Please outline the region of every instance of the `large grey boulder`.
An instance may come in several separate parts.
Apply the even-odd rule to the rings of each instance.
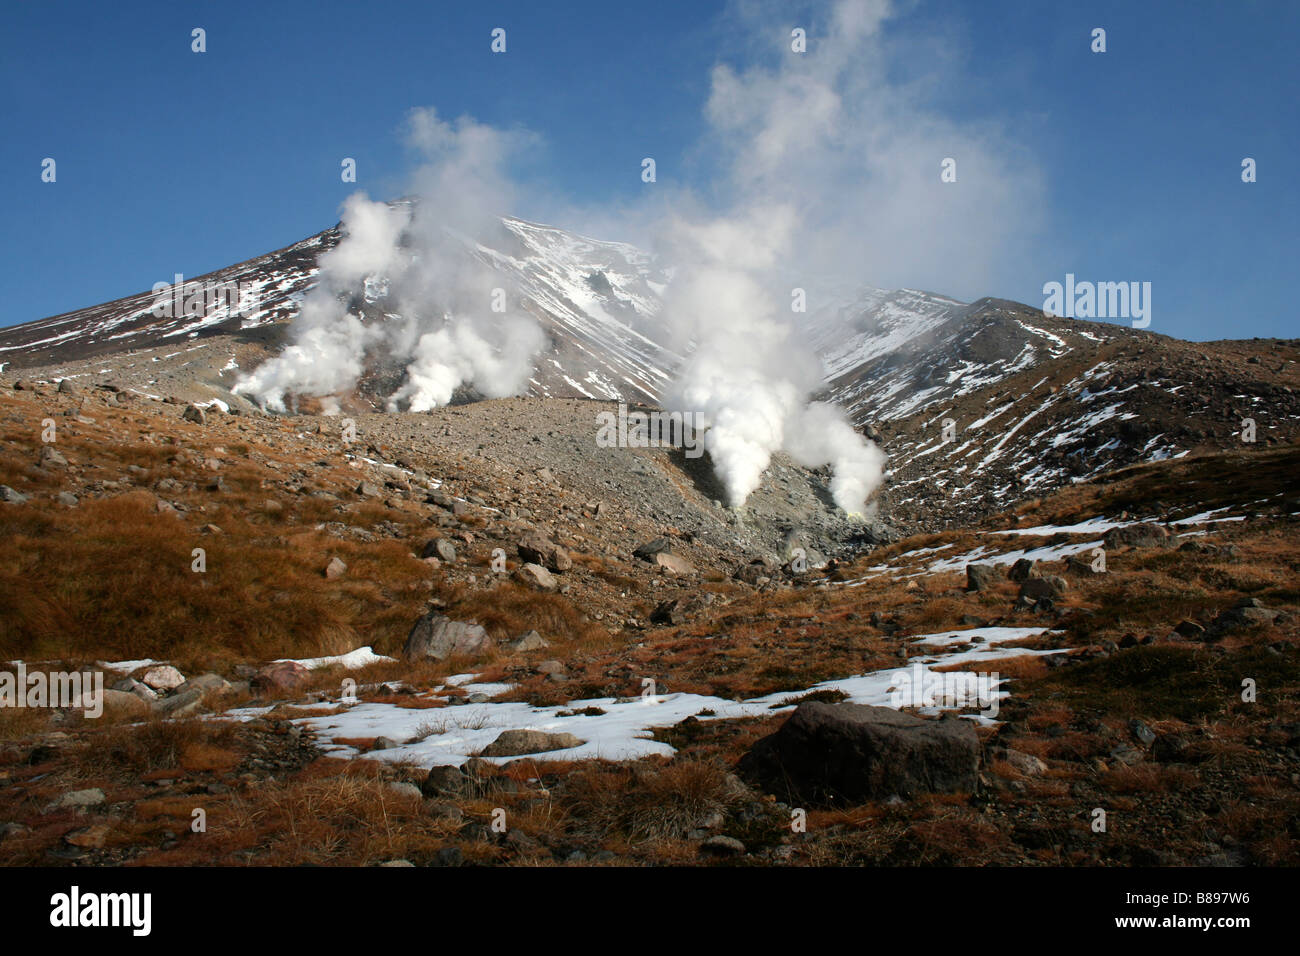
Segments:
[[[1254,598],[1244,598],[1232,607],[1219,613],[1206,630],[1207,636],[1212,640],[1220,638],[1227,633],[1259,625],[1270,624],[1279,617],[1279,611],[1265,607],[1262,602]]]
[[[1170,533],[1164,526],[1146,522],[1112,528],[1103,536],[1103,545],[1109,551],[1121,546],[1140,547],[1148,547],[1163,546],[1169,543]]]
[[[537,589],[547,591],[554,591],[559,587],[559,583],[553,575],[543,566],[535,563],[526,563],[516,570],[512,576],[516,581]]]
[[[480,657],[491,648],[491,642],[486,631],[479,624],[454,621],[435,610],[430,610],[415,623],[407,639],[403,652],[405,658],[412,661],[428,658],[444,660],[452,656]]]
[[[992,565],[982,564],[968,564],[966,567],[968,591],[983,592],[996,585],[998,578],[998,573]]]
[[[519,556],[524,562],[540,565],[553,572],[563,572],[572,568],[573,562],[568,552],[539,531],[530,529],[518,542],[517,549]]]
[[[737,767],[740,773],[793,805],[821,805],[864,802],[934,792],[973,792],[977,786],[981,747],[972,722],[950,715],[944,719],[926,720],[890,708],[808,701],[800,704],[779,731],[756,742]]]
[[[455,563],[457,559],[457,553],[454,543],[445,538],[436,538],[427,542],[420,555],[424,560],[433,557],[447,563]]]
[[[1029,577],[1021,583],[1019,597],[1022,602],[1031,603],[1044,599],[1056,601],[1064,597],[1068,589],[1068,583],[1062,577],[1049,575],[1040,577]]]

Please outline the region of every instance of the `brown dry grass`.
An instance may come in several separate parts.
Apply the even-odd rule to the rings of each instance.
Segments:
[[[617,834],[630,841],[655,841],[682,837],[708,815],[725,809],[732,801],[727,789],[724,770],[712,762],[689,760],[675,760],[657,768],[596,763],[582,766],[567,777],[559,803],[578,828],[595,837]]]
[[[183,519],[153,512],[151,495],[139,492],[85,503],[74,512],[32,507],[0,511],[0,604],[8,611],[0,620],[0,656],[129,657],[155,656],[209,666],[221,659],[266,656],[313,656],[346,651],[365,643],[389,650],[403,638],[427,594],[427,570],[397,541],[363,547],[347,542],[292,548],[254,533],[253,527],[223,518],[224,535],[202,536]],[[324,580],[320,569],[336,553],[349,564],[350,577],[337,582]],[[192,571],[194,548],[206,549],[207,573]]]
[[[362,762],[323,761],[317,772],[292,781],[278,782],[235,797],[222,811],[210,814],[208,840],[220,847],[221,855],[238,859],[241,852],[261,865],[366,865],[397,858],[428,860],[447,840],[453,825],[426,815],[420,797],[395,793],[375,769]]]
[[[229,770],[238,763],[241,755],[236,745],[238,725],[232,722],[193,719],[181,720],[154,720],[132,725],[120,725],[89,736],[73,753],[62,771],[74,778],[95,779],[106,778],[127,781],[145,776],[156,771],[185,770]]]

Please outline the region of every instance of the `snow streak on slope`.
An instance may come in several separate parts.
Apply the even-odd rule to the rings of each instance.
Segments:
[[[505,217],[498,235],[488,242],[466,243],[465,254],[501,273],[503,286],[517,291],[524,308],[539,321],[549,340],[536,364],[528,390],[535,395],[657,401],[683,357],[665,344],[670,338],[659,319],[663,295],[672,279],[672,270],[633,245],[589,239],[557,228]],[[14,367],[55,363],[133,348],[148,348],[185,338],[230,335],[274,325],[278,331],[299,313],[302,300],[319,282],[318,256],[339,244],[340,232],[336,226],[292,246],[207,275],[188,277],[186,281],[247,283],[253,291],[253,308],[238,316],[222,305],[200,316],[160,318],[152,314],[159,297],[150,292],[0,331],[0,354]],[[823,360],[829,381],[926,338],[963,309],[960,302],[911,289],[892,292],[840,284],[802,320],[806,336]],[[403,318],[387,297],[388,283],[384,276],[371,276],[359,288],[351,306],[369,323]],[[833,386],[826,397],[836,402],[839,390]],[[275,335],[258,337],[277,348]]]
[[[827,380],[831,381],[877,358],[897,352],[925,336],[955,316],[965,306],[955,300],[929,293],[905,289],[892,292],[869,288],[853,291],[848,289],[844,301],[810,312],[808,326],[810,340],[822,359]]]
[[[207,334],[230,333],[288,319],[296,314],[301,297],[316,284],[316,256],[337,242],[336,230],[329,230],[285,248],[203,276],[184,276],[184,283],[196,282],[205,289],[218,282],[232,282],[249,290],[246,310],[233,309],[223,301],[201,315],[175,314],[159,317],[153,311],[169,293],[147,292],[77,311],[0,330],[0,354],[26,365],[43,364],[136,348],[150,347]],[[160,276],[158,282],[174,282],[174,276]]]
[[[1048,325],[1040,312],[1015,303],[986,299],[967,306],[949,299],[905,290],[889,294],[870,311],[871,332],[857,337],[850,353],[827,350],[829,393],[861,423],[895,420],[985,389],[1021,372],[1061,358],[1080,348],[1091,350],[1106,332],[1089,335],[1087,340],[1072,330],[1061,334]]]
[[[504,241],[495,249],[477,243],[472,253],[501,274],[516,289],[551,337],[549,352],[535,368],[532,393],[551,396],[582,395],[595,398],[657,398],[680,357],[659,344],[660,330],[656,320],[660,306],[659,292],[670,279],[647,254],[626,243],[593,241],[555,228],[507,218],[503,222]]]

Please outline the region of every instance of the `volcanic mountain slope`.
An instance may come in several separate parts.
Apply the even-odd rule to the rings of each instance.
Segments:
[[[1293,436],[1300,418],[1294,341],[1189,343],[1125,326],[1046,317],[1037,309],[1004,300],[982,299],[970,305],[915,289],[889,292],[826,284],[812,295],[802,329],[824,362],[826,385],[821,397],[845,407],[889,452],[890,485],[880,499],[887,515],[901,527],[930,528],[961,521],[1107,469],[1239,440],[1243,418],[1252,418],[1261,443]],[[205,286],[222,281],[251,282],[257,307],[239,316],[222,307],[190,317],[156,318],[151,311],[158,301],[151,293],[0,331],[0,355],[6,379],[108,385],[142,394],[258,411],[232,389],[237,378],[283,348],[303,295],[318,281],[316,257],[341,239],[338,226],[284,249],[195,280]],[[489,243],[464,242],[463,255],[497,271],[543,328],[548,342],[537,358],[527,392],[532,396],[656,401],[680,359],[661,321],[662,297],[672,274],[650,255],[624,243],[598,241],[517,219],[504,219]],[[380,410],[405,371],[378,363],[339,404],[350,415]],[[349,305],[369,323],[395,317],[380,276],[355,292]],[[306,400],[295,407],[308,412],[319,407]]]
[[[666,276],[657,271],[648,255],[624,243],[591,241],[560,230],[504,218],[491,246],[465,241],[462,255],[490,265],[521,298],[549,336],[548,348],[538,357],[530,391],[538,396],[623,397],[635,400],[656,396],[677,357],[644,331],[657,312]],[[243,366],[250,368],[285,345],[288,322],[298,313],[302,296],[318,282],[317,257],[339,244],[341,233],[338,225],[292,246],[207,275],[186,278],[204,290],[222,282],[248,283],[254,306],[241,313],[222,303],[193,315],[160,318],[153,313],[161,298],[151,292],[0,331],[0,360],[13,368],[42,366],[148,348],[174,349],[211,337],[223,337],[248,357]],[[357,291],[351,306],[369,322],[392,317],[381,276]]]
[[[895,389],[899,376],[928,371],[927,397],[891,406],[887,395],[879,403],[895,413],[880,424],[890,458],[888,512],[899,525],[916,529],[955,526],[1060,486],[1098,477],[1126,465],[1182,457],[1194,452],[1291,442],[1300,434],[1300,349],[1294,339],[1190,343],[1159,335],[1097,324],[1046,318],[1015,304],[984,300],[963,319],[964,344],[954,349],[950,333],[869,387],[874,391]]]
[[[200,283],[205,289],[218,282],[245,283],[255,306],[241,314],[227,302],[216,302],[210,310],[204,302],[198,315],[170,309],[171,292],[145,292],[99,305],[0,330],[0,364],[15,368],[58,364],[146,348],[178,348],[199,337],[235,334],[287,321],[297,314],[303,295],[317,284],[317,257],[340,241],[337,226],[293,245],[202,276],[184,278],[185,283]],[[154,314],[164,302],[173,314]],[[166,276],[159,281],[172,283],[175,276]]]
[[[593,240],[551,227],[506,217],[488,243],[461,240],[463,255],[493,269],[543,327],[549,343],[536,362],[527,393],[539,397],[619,398],[655,402],[681,358],[659,314],[672,271],[649,254],[626,243]],[[247,370],[285,345],[288,322],[298,313],[302,297],[318,282],[317,258],[341,241],[339,225],[292,246],[207,275],[186,279],[205,289],[222,282],[248,283],[254,306],[238,315],[223,303],[191,314],[159,319],[152,312],[162,299],[148,292],[0,331],[0,361],[12,374],[23,368],[58,375],[62,364],[124,352],[163,348],[166,355],[216,336],[229,342],[230,350],[214,349],[209,355],[238,353],[239,366]],[[953,299],[913,290],[887,291],[822,282],[816,291],[803,327],[813,348],[823,357],[829,381],[851,380],[856,370],[924,340],[938,326],[961,315],[966,307]],[[348,305],[368,323],[399,317],[396,304],[386,300],[384,277],[376,276],[357,289]],[[373,408],[383,408],[379,387],[393,387],[389,370],[373,369],[361,387]],[[833,397],[853,399],[855,392],[836,383]]]

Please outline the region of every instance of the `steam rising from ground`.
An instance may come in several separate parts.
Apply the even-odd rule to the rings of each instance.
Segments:
[[[713,70],[705,145],[721,166],[708,205],[680,187],[654,186],[641,209],[623,213],[620,238],[653,236],[661,258],[675,270],[660,317],[674,349],[687,357],[663,398],[665,408],[691,413],[708,428],[702,440],[731,505],[742,505],[779,449],[809,468],[831,464],[833,500],[848,513],[860,512],[883,480],[884,454],[855,430],[841,410],[813,400],[824,380],[792,292],[803,289],[810,315],[826,305],[845,280],[983,294],[1001,264],[1017,258],[1016,242],[1032,234],[1039,189],[1037,170],[987,119],[964,126],[937,114],[927,103],[930,75],[945,68],[947,50],[886,35],[891,15],[889,0],[842,0],[797,23],[789,21],[788,6],[757,0],[738,0],[730,15],[760,59],[743,73],[721,64]],[[243,379],[237,388],[280,410],[289,394],[335,395],[356,385],[367,352],[380,350],[405,364],[406,381],[390,398],[390,407],[422,410],[446,403],[464,383],[493,398],[524,389],[544,336],[530,317],[488,309],[498,278],[464,251],[500,226],[495,216],[513,208],[514,192],[502,169],[521,137],[463,119],[451,125],[426,109],[412,113],[410,142],[427,156],[414,184],[419,204],[391,207],[354,195],[343,211],[344,240],[321,260],[321,283],[304,303],[290,348]],[[367,326],[348,308],[347,298],[363,283],[386,287],[402,318]],[[791,27],[807,29],[807,52],[791,50]],[[941,162],[956,159],[957,183],[940,183]],[[585,222],[612,222],[607,209],[585,211]],[[894,79],[900,59],[911,69]]]
[[[306,298],[292,328],[293,344],[240,380],[235,388],[276,410],[285,410],[287,395],[326,397],[326,409],[338,407],[333,397],[355,388],[370,356],[405,365],[405,383],[389,397],[388,410],[424,411],[450,402],[456,389],[467,384],[488,398],[517,394],[526,385],[544,337],[533,318],[509,310],[511,291],[502,278],[474,255],[475,245],[500,227],[499,215],[511,204],[513,191],[502,169],[520,137],[463,118],[454,124],[441,121],[432,109],[412,112],[408,140],[425,158],[414,178],[420,202],[394,204],[372,201],[363,193],[354,194],[344,204],[341,242],[319,258],[320,281]],[[356,313],[355,295],[362,289],[385,309],[385,321],[366,325]]]
[[[820,363],[789,317],[789,292],[784,302],[762,283],[785,253],[797,218],[789,206],[757,208],[740,219],[721,219],[701,224],[674,222],[669,231],[685,265],[674,279],[665,299],[665,315],[677,337],[695,344],[664,399],[667,408],[693,413],[704,431],[703,442],[732,507],[739,507],[758,486],[774,451],[784,450],[806,467],[833,465],[832,495],[837,505],[849,513],[862,512],[868,497],[881,484],[885,455],[852,427],[841,410],[808,399],[821,384]]]
[[[924,89],[889,79],[892,48],[883,37],[892,11],[888,0],[839,0],[821,22],[790,21],[788,7],[751,0],[734,7],[733,17],[766,59],[745,72],[715,66],[706,114],[710,125],[708,145],[727,165],[718,191],[727,198],[720,215],[670,220],[658,238],[680,270],[665,300],[665,314],[678,348],[690,351],[665,404],[701,414],[710,427],[703,440],[731,504],[738,507],[757,486],[773,452],[783,450],[807,467],[831,464],[833,500],[848,513],[860,512],[883,480],[885,455],[853,428],[841,410],[810,399],[823,384],[793,290],[802,288],[810,313],[829,298],[837,277],[936,288],[987,281],[1010,238],[1027,227],[1038,181],[1031,166],[1015,163],[1016,152],[987,125],[973,132],[936,115],[924,103]],[[958,183],[941,183],[941,162],[957,159]],[[806,53],[793,51],[791,28],[806,28]],[[943,53],[898,41],[909,54]]]

